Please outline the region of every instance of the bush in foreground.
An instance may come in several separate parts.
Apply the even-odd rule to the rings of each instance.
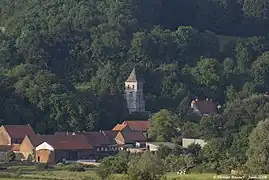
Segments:
[[[9,151],[5,153],[5,161],[8,162],[14,161],[16,157],[15,153],[13,151]]]
[[[165,173],[164,163],[161,159],[156,156],[151,154],[148,152],[146,152],[146,153],[141,156],[143,157],[139,157],[132,159],[129,165],[128,172],[128,176],[130,180],[161,180],[163,177]]]
[[[39,170],[44,170],[49,168],[49,167],[48,163],[40,163],[36,165],[36,169]]]

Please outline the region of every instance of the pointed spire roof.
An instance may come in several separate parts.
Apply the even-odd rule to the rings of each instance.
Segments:
[[[127,82],[134,82],[141,81],[141,78],[137,75],[136,70],[134,67],[131,73],[126,81]]]

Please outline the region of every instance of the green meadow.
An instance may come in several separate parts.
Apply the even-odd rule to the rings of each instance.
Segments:
[[[53,169],[43,170],[37,170],[35,166],[11,166],[13,167],[8,167],[8,169],[0,172],[0,179],[3,180],[12,180],[19,179],[34,180],[32,179],[41,180],[93,180],[101,180],[97,175],[94,168],[89,168],[84,172],[72,172],[64,170]],[[178,175],[175,173],[168,173],[165,179],[168,180],[209,180],[213,179],[214,174],[194,174]],[[113,174],[107,179],[110,180],[128,180],[128,179],[127,175],[117,174]]]

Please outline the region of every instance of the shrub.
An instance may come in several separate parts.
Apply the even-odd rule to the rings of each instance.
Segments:
[[[203,171],[203,173],[218,173],[216,174],[220,173],[215,169],[211,168],[205,168]]]
[[[83,165],[77,164],[70,164],[72,165],[68,165],[64,167],[65,170],[75,172],[84,172],[85,171],[85,167],[84,169]]]
[[[100,166],[99,167],[96,172],[97,175],[102,179],[106,179],[112,174],[111,171],[102,165]]]
[[[165,174],[165,170],[163,160],[158,158],[157,156],[153,155],[148,152],[147,152],[140,158],[138,158],[132,159],[129,165],[128,172],[129,180],[146,180],[144,179],[151,180],[161,180],[162,176]]]
[[[49,168],[48,163],[40,163],[38,164],[37,164],[36,168],[39,170],[44,170]]]
[[[5,161],[8,162],[14,161],[16,157],[14,152],[13,151],[9,151],[5,153]]]
[[[0,164],[0,170],[6,170],[7,169],[7,165],[3,164]]]
[[[0,178],[14,178],[14,174],[5,172],[1,172],[0,174]]]
[[[15,171],[15,176],[18,177],[20,177],[22,173],[22,169],[21,168],[17,168],[16,173]]]
[[[190,173],[201,173],[205,170],[205,166],[202,164],[199,165],[194,167],[189,170]]]

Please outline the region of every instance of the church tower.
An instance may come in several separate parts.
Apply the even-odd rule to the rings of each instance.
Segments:
[[[137,76],[135,68],[134,68],[128,78],[125,83],[125,97],[127,102],[127,106],[129,110],[129,113],[136,112],[145,112],[145,104],[143,92],[143,83],[144,83],[143,79],[138,76]]]

